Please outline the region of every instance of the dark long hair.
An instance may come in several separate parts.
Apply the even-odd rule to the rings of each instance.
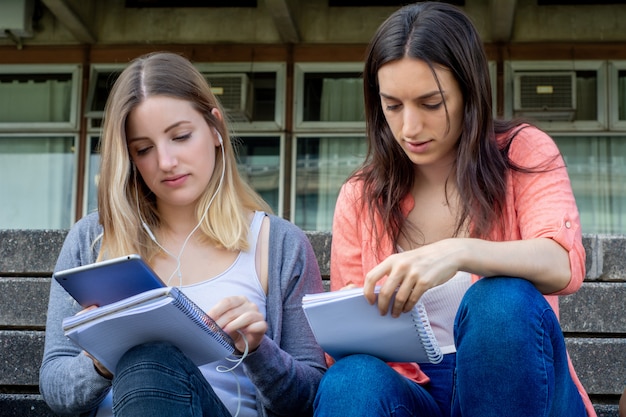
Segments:
[[[488,65],[482,41],[469,18],[457,7],[438,2],[424,2],[403,7],[391,15],[378,29],[368,47],[363,77],[368,147],[367,157],[362,168],[355,176],[363,181],[363,195],[372,220],[377,213],[383,220],[382,230],[373,229],[377,239],[388,233],[396,244],[407,221],[401,211],[400,202],[410,191],[415,180],[413,164],[395,140],[383,113],[379,95],[378,70],[387,63],[407,57],[419,59],[427,63],[435,75],[434,66],[443,66],[451,71],[462,92],[464,104],[462,129],[457,148],[455,178],[460,200],[460,209],[454,233],[458,235],[464,225],[471,224],[471,236],[486,237],[498,222],[504,209],[506,194],[506,171],[513,166],[507,157],[510,140],[502,148],[496,140],[497,133],[512,131],[519,122],[495,121],[492,115],[492,97]]]

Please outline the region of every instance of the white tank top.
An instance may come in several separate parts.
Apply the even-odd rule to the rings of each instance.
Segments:
[[[455,276],[445,283],[430,289],[425,292],[421,298],[430,322],[431,327],[443,354],[453,353],[456,352],[453,330],[455,317],[463,297],[465,293],[471,284],[471,275],[466,272],[459,271]]]
[[[256,212],[250,226],[248,238],[249,248],[248,252],[241,252],[231,266],[221,274],[211,279],[192,285],[182,287],[183,292],[206,312],[223,298],[234,295],[244,295],[251,301],[255,302],[264,318],[266,317],[266,295],[261,285],[256,268],[256,248],[262,222],[265,216],[265,212]],[[238,417],[257,417],[255,388],[243,371],[243,363],[231,372],[223,373],[216,371],[218,366],[230,368],[235,364],[225,359],[198,367],[220,399],[226,406],[232,415],[236,415],[239,399],[241,399],[241,407]],[[113,417],[111,391],[98,407],[97,417]],[[239,384],[242,396],[238,397],[237,380]]]
[[[211,279],[192,285],[182,287],[183,292],[205,311],[209,311],[212,307],[225,297],[236,295],[243,295],[256,304],[265,319],[266,315],[266,295],[260,282],[256,267],[256,248],[262,222],[265,216],[265,212],[256,212],[250,226],[248,238],[249,248],[248,252],[241,252],[231,266],[221,274]],[[222,402],[226,405],[232,415],[236,414],[239,400],[241,399],[241,408],[239,412],[239,417],[257,417],[256,404],[256,391],[254,386],[243,371],[243,363],[231,372],[219,372],[216,367],[232,368],[234,363],[225,359],[215,362],[200,366],[201,371]],[[237,394],[238,390],[237,383],[238,381],[241,393],[240,399]]]
[[[423,303],[433,332],[443,354],[454,353],[456,349],[454,342],[454,321],[463,296],[471,284],[471,276],[468,272],[459,271],[449,280],[445,283],[430,289],[425,292],[420,299]],[[405,250],[398,246],[398,251],[402,252]]]

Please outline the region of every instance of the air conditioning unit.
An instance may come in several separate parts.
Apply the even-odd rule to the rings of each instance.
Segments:
[[[576,109],[576,73],[572,71],[527,71],[525,72],[515,72],[514,77],[514,112],[516,116],[533,118],[539,120],[564,121],[570,121],[574,120]]]
[[[34,0],[0,0],[0,38],[11,37],[17,38],[32,37],[33,33],[32,26],[32,20],[34,8]]]
[[[247,74],[241,73],[206,73],[205,75],[210,85],[211,89],[221,103],[230,120],[236,122],[248,122],[252,120],[253,113],[254,91],[253,86]]]

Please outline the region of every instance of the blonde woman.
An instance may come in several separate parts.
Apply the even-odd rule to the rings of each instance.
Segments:
[[[40,374],[40,392],[53,411],[66,415],[92,413],[121,416],[232,416],[310,415],[316,389],[325,369],[324,356],[309,329],[300,305],[302,294],[323,291],[319,269],[308,238],[294,225],[269,213],[269,207],[239,176],[223,110],[204,78],[186,58],[165,52],[146,55],[135,60],[120,74],[107,101],[101,144],[101,166],[98,193],[98,212],[86,216],[70,230],[54,269],[60,270],[138,252],[169,286],[178,286],[232,337],[239,352],[250,352],[233,374],[218,372],[219,362],[196,366],[174,346],[159,342],[132,347],[121,359],[116,369],[106,369],[66,338],[61,327],[62,318],[78,313],[82,308],[53,280],[51,286],[44,356]]]

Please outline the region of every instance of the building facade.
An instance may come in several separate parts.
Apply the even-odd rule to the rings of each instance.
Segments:
[[[130,59],[150,51],[168,50],[188,56],[206,76],[226,109],[238,147],[239,170],[279,215],[307,230],[330,230],[334,205],[340,185],[361,162],[366,150],[361,74],[366,45],[380,23],[403,2],[332,0],[194,0],[0,0],[0,229],[64,229],[95,208],[98,176],[98,143],[104,106],[111,84]],[[585,233],[626,233],[626,3],[613,1],[469,0],[452,2],[470,14],[485,41],[492,78],[494,113],[498,118],[519,115],[533,119],[554,138],[566,160]]]

